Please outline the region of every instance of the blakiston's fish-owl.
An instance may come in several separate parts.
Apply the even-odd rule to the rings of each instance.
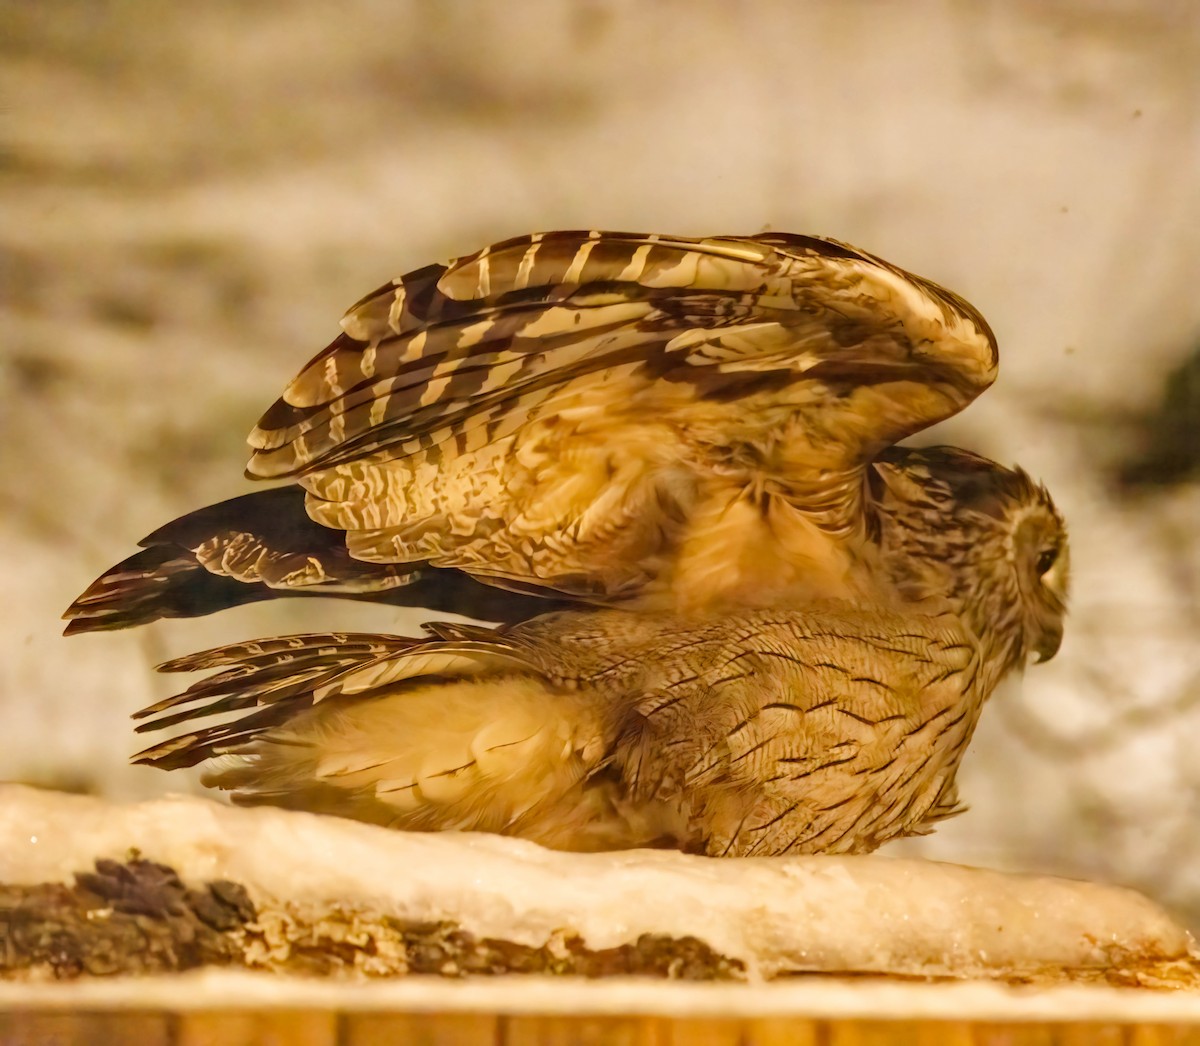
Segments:
[[[955,812],[954,774],[984,701],[1001,677],[1031,656],[1052,657],[1061,639],[1067,580],[1066,531],[1047,494],[1024,474],[955,448],[900,449],[894,442],[960,410],[995,378],[998,352],[987,324],[962,298],[865,253],[831,241],[783,234],[698,240],[624,234],[552,233],[514,240],[395,280],[351,309],[340,337],[303,370],[253,432],[250,476],[297,482],[197,511],[150,535],[145,550],[106,573],[68,609],[69,633],[202,613],[274,595],[345,595],[510,622],[501,630],[431,624],[429,640],[333,633],[239,644],[169,663],[167,669],[223,671],[143,713],[143,729],[167,728],[212,713],[243,713],[231,722],[197,729],[140,753],[139,760],[169,769],[227,755],[208,780],[241,800],[317,809],[407,828],[470,828],[506,832],[574,850],[663,843],[714,854],[864,851]]]

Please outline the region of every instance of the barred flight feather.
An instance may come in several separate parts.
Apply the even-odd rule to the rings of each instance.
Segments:
[[[517,238],[457,260],[441,270],[428,266],[367,297],[347,315],[347,331],[304,369],[250,439],[262,451],[280,450],[315,429],[325,438],[310,439],[294,454],[255,455],[250,473],[280,477],[320,466],[338,443],[352,443],[364,430],[365,404],[394,397],[382,419],[410,417],[416,407],[430,407],[430,386],[445,380],[432,403],[445,395],[453,406],[390,436],[396,442],[427,430],[434,421],[471,407],[471,396],[488,392],[487,374],[492,367],[524,360],[527,366],[506,377],[510,390],[545,374],[561,384],[610,364],[592,351],[601,332],[645,321],[641,353],[652,362],[687,323],[708,325],[716,311],[737,301],[764,326],[791,327],[787,314],[822,313],[837,328],[840,314],[860,313],[871,330],[886,332],[920,356],[920,335],[933,317],[958,316],[961,337],[980,341],[974,353],[977,380],[986,385],[994,368],[994,339],[978,314],[961,300],[860,251],[806,237],[679,239],[621,234],[567,232]],[[342,415],[340,438],[330,438],[330,416]],[[760,347],[753,341],[742,346],[751,367]],[[404,306],[398,321],[392,306],[402,295]],[[691,365],[705,365],[704,357],[692,356]],[[603,290],[599,305],[588,298]]]
[[[117,627],[285,594],[340,595],[518,620],[527,610],[480,593],[490,585],[543,597],[693,609],[890,591],[879,573],[879,512],[870,481],[880,454],[892,444],[962,409],[995,378],[996,341],[980,314],[957,295],[861,250],[831,240],[780,233],[702,238],[568,230],[519,237],[399,277],[362,298],[343,318],[343,333],[301,370],[251,434],[250,478],[295,478],[295,485],[200,512],[148,541],[153,547],[105,575],[68,610],[69,631]]]

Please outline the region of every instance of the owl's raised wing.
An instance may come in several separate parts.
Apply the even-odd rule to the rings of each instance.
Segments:
[[[299,477],[313,520],[346,531],[350,556],[373,562],[423,562],[458,569],[493,583],[606,600],[638,596],[655,584],[689,587],[705,601],[779,582],[779,563],[814,577],[861,526],[864,467],[886,446],[958,411],[993,381],[997,364],[996,342],[982,317],[958,296],[854,248],[830,240],[783,234],[695,239],[621,233],[556,232],[509,240],[466,257],[409,273],[357,303],[343,319],[344,333],[302,370],[252,433],[251,478]],[[742,521],[744,513],[767,520],[763,533]],[[845,560],[825,572],[841,578],[850,568]],[[846,591],[834,583],[817,587],[827,595]]]
[[[994,380],[998,358],[995,339],[981,315],[959,296],[862,251],[831,240],[786,234],[696,239],[624,233],[552,232],[511,239],[443,265],[426,266],[393,281],[358,302],[343,318],[344,332],[301,371],[251,434],[250,477],[275,478],[307,474],[382,451],[393,458],[484,443],[516,432],[567,384],[620,367],[626,378],[608,389],[613,399],[659,378],[688,387],[694,403],[728,403],[743,393],[769,391],[780,406],[804,401],[813,440],[821,441],[831,418],[856,419],[838,426],[840,456],[854,462],[958,411]],[[811,395],[797,397],[797,384],[809,386]]]

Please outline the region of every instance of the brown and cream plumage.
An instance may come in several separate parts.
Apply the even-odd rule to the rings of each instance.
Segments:
[[[191,731],[146,750],[138,760],[169,769],[223,756],[205,782],[232,791],[235,800],[327,812],[402,828],[483,830],[523,836],[554,847],[584,850],[665,844],[716,855],[870,851],[892,837],[920,832],[957,809],[954,775],[985,700],[1001,677],[1032,655],[1050,656],[1061,636],[1067,570],[1063,524],[1044,490],[1017,471],[999,470],[967,453],[941,450],[893,472],[891,483],[928,488],[930,465],[958,473],[959,500],[942,506],[929,502],[928,526],[894,531],[884,556],[907,565],[898,583],[916,603],[820,601],[798,608],[739,610],[713,616],[601,610],[557,612],[503,630],[434,624],[427,639],[345,634],[298,636],[238,644],[170,662],[165,671],[222,670],[141,714],[143,731],[187,724]],[[230,722],[197,729],[191,721],[215,713],[241,713]]]
[[[146,549],[104,575],[68,609],[68,632],[117,627],[283,594],[341,595],[454,610],[490,620],[520,620],[540,610],[540,598],[702,613],[717,606],[767,606],[807,598],[877,597],[890,583],[880,561],[880,537],[911,498],[881,499],[877,488],[905,459],[879,456],[894,442],[958,411],[995,379],[995,339],[979,314],[958,296],[863,251],[830,240],[785,234],[700,239],[616,233],[556,232],[512,239],[460,259],[410,272],[363,299],[343,319],[344,332],[297,376],[252,433],[251,478],[294,480],[294,485],[236,499],[180,519],[145,540]]]

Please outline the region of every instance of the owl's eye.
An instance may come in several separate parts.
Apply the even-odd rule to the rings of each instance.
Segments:
[[[1041,551],[1038,557],[1035,568],[1039,577],[1043,576],[1051,570],[1058,558],[1060,550],[1056,547],[1051,547]]]

